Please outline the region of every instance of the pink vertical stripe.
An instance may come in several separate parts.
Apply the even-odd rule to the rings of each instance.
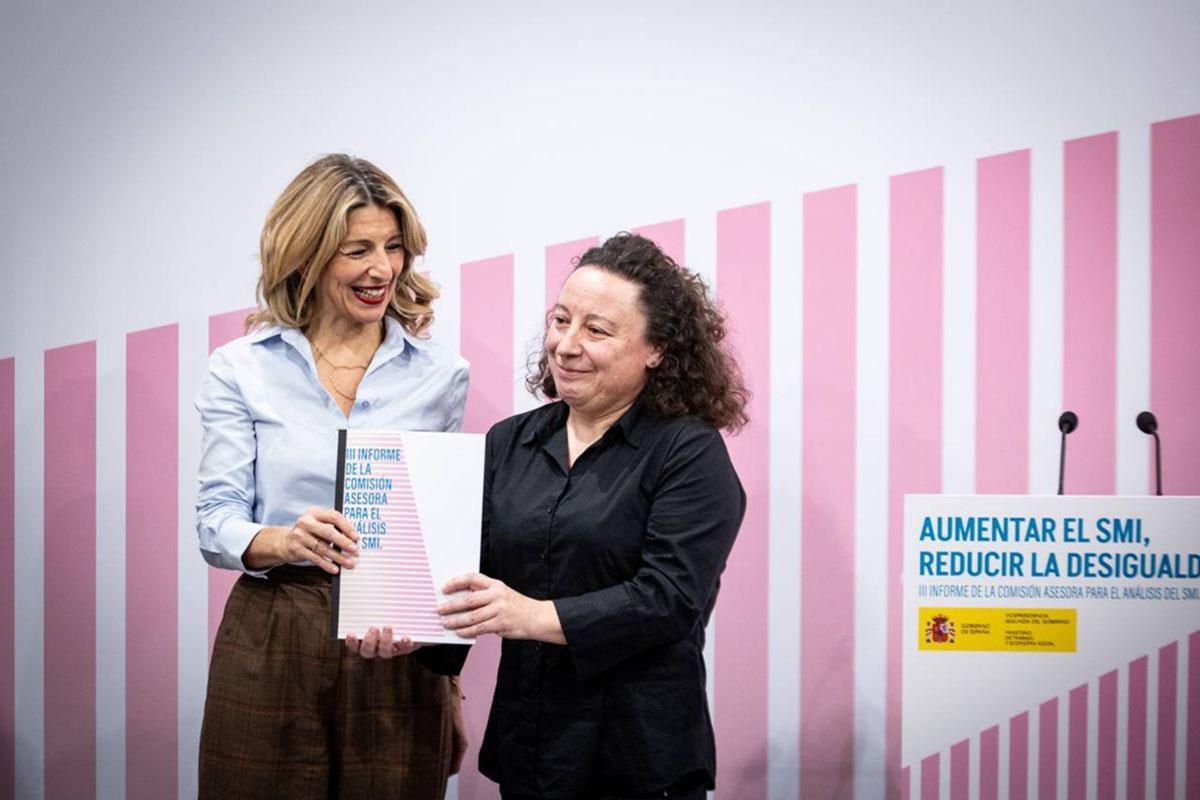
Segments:
[[[14,581],[15,577],[15,358],[0,359],[0,796],[11,796],[15,789],[15,719],[14,715],[15,687],[14,669],[15,631]]]
[[[906,493],[938,493],[941,489],[941,442],[942,394],[936,388],[942,385],[943,170],[936,168],[893,177],[890,183],[890,272],[888,477],[889,483],[888,586],[894,597],[903,597],[902,577],[904,560],[903,499]],[[902,711],[902,604],[891,603],[888,610],[887,685],[887,765],[891,774],[899,766]]]
[[[1066,142],[1064,149],[1064,208],[1063,407],[1077,412],[1082,424],[1071,437],[1064,490],[1070,494],[1112,494],[1115,490],[1116,463],[1117,241],[1117,134],[1113,132]],[[1053,432],[1050,419],[1045,421],[1049,434]]]
[[[1024,712],[1010,719],[1009,728],[1009,793],[1008,800],[1028,800],[1029,721],[1029,712]]]
[[[1117,750],[1116,738],[1117,718],[1118,674],[1115,669],[1101,676],[1099,684],[1097,767],[1097,800],[1115,800],[1116,794]]]
[[[936,753],[923,759],[920,766],[920,800],[939,800],[940,778],[940,756]]]
[[[854,559],[856,356],[856,186],[847,186],[804,195],[803,214],[803,388],[800,594],[802,639],[800,689],[800,787],[802,797],[852,798],[854,767],[853,706],[854,629],[843,621],[854,614]]]
[[[178,664],[175,643],[178,635],[177,582],[178,544],[178,325],[170,325],[127,335],[126,361],[126,797],[153,799],[172,796],[177,790],[178,735],[177,702]]]
[[[999,800],[999,726],[995,725],[985,730],[980,735],[980,771],[979,782],[980,790],[979,794],[980,800]]]
[[[1178,646],[1176,641],[1159,648],[1158,675],[1157,739],[1156,756],[1157,778],[1156,785],[1157,796],[1162,800],[1173,800],[1175,792],[1176,721],[1177,715]]]
[[[1039,710],[1038,796],[1039,800],[1054,800],[1057,796],[1058,748],[1058,725],[1059,713],[1057,697],[1041,703]]]
[[[909,767],[903,767],[900,773],[900,796],[901,800],[910,800],[911,792],[911,771]]]
[[[596,236],[573,241],[551,245],[545,247],[545,306],[548,310],[556,301],[560,289],[574,267],[575,261],[588,249],[600,243]]]
[[[768,570],[770,339],[770,205],[765,203],[721,211],[717,216],[717,281],[721,303],[727,314],[730,340],[753,398],[747,410],[751,422],[737,435],[727,438],[728,448],[747,495],[747,512],[724,574],[716,614],[714,682],[719,789],[722,794],[765,800],[767,793],[767,777],[762,755],[768,749],[767,728],[768,699],[767,692],[767,587],[764,578]]]
[[[97,484],[96,345],[93,341],[45,351],[44,375],[45,426],[44,431],[44,625],[45,797],[76,800],[95,796],[96,764],[96,722],[95,703],[96,657],[96,511]]]
[[[514,369],[513,336],[514,261],[511,255],[463,264],[460,313],[461,325],[461,354],[471,363],[471,376],[464,431],[483,433],[495,422],[512,414]],[[477,759],[493,694],[500,654],[499,637],[485,637],[474,646],[463,671],[464,715],[468,730],[469,746],[459,778],[459,800],[479,800],[498,797],[497,787],[478,773]]]
[[[1200,800],[1200,631],[1191,633],[1189,637],[1187,689],[1186,756],[1186,797],[1190,800]]]
[[[514,260],[511,254],[462,265],[461,307],[462,311],[461,352],[471,363],[471,379],[463,431],[486,432],[491,425],[512,414],[514,383],[515,379],[513,350],[514,330],[513,314],[514,290]]]
[[[977,361],[976,490],[982,493],[1026,493],[1028,484],[1030,266],[1030,152],[1026,150],[978,160],[977,210]]]
[[[1087,788],[1087,773],[1088,687],[1086,683],[1071,690],[1069,695],[1067,791],[1068,800],[1085,800]]]
[[[634,228],[634,232],[652,240],[667,254],[679,264],[685,264],[685,219],[678,219]]]
[[[1130,663],[1129,670],[1127,732],[1127,800],[1145,800],[1148,673],[1148,658],[1144,656]]]
[[[1162,451],[1164,494],[1200,494],[1200,416],[1195,413],[1200,401],[1200,319],[1200,305],[1200,202],[1200,114],[1152,125],[1151,143],[1151,405],[1158,418],[1161,434],[1167,438]]]
[[[208,571],[208,601],[207,605],[208,621],[208,641],[210,653],[224,611],[224,607],[233,585],[241,573],[231,570],[211,568]],[[252,307],[210,316],[208,322],[208,348],[210,353],[219,347],[244,335],[246,317],[258,309]]]
[[[953,746],[950,752],[950,777],[949,788],[950,800],[968,800],[970,793],[970,773],[969,764],[970,744],[969,740],[963,740]]]

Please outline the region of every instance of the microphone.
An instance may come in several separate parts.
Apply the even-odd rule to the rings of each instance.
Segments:
[[[1078,427],[1078,416],[1073,412],[1068,410],[1063,412],[1058,419],[1058,426],[1061,433],[1060,460],[1060,464],[1058,486],[1058,495],[1064,495],[1065,450],[1066,446],[1066,437]]]
[[[1155,461],[1156,495],[1162,496],[1160,440],[1157,431],[1157,419],[1151,411],[1143,411],[1136,416],[1136,424],[1139,430],[1145,434],[1153,436],[1155,444]]]

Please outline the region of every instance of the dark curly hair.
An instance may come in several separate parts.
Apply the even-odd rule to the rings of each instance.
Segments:
[[[661,364],[650,370],[641,398],[664,417],[692,414],[720,429],[736,432],[748,422],[746,411],[749,395],[737,364],[724,342],[726,336],[725,319],[710,297],[703,279],[675,262],[652,241],[640,235],[622,232],[580,255],[574,269],[587,266],[599,268],[640,286],[639,304],[647,322],[646,340],[662,352]],[[558,396],[544,346],[525,381],[530,391],[551,398]]]

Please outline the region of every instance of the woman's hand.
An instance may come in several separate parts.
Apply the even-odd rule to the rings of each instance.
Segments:
[[[512,589],[501,581],[476,573],[468,573],[451,579],[441,590],[446,594],[465,592],[439,605],[438,609],[444,627],[466,638],[473,638],[482,634],[493,633],[505,638],[534,640],[557,644],[566,644],[557,612],[552,601],[534,600]]]
[[[251,542],[242,560],[252,569],[308,561],[334,575],[342,568],[353,569],[359,535],[343,515],[332,509],[310,508],[291,526],[272,526],[263,528]]]
[[[386,660],[396,656],[407,655],[419,649],[422,645],[413,641],[409,636],[403,635],[397,640],[393,639],[393,631],[391,627],[376,628],[371,627],[361,641],[352,633],[348,633],[345,639],[346,649],[365,658],[377,658]]]

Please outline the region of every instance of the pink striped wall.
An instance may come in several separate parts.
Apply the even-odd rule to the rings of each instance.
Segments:
[[[634,232],[652,240],[668,255],[679,264],[686,264],[685,255],[685,219],[677,219],[634,228]]]
[[[1129,666],[1128,692],[1126,772],[1128,800],[1145,800],[1148,670],[1148,658],[1143,656],[1131,662]]]
[[[727,314],[730,342],[737,353],[746,383],[754,395],[747,410],[751,421],[739,435],[725,439],[747,496],[747,511],[723,577],[716,614],[714,684],[719,788],[724,796],[731,792],[742,798],[765,800],[767,787],[762,754],[767,751],[767,583],[769,540],[769,460],[771,208],[766,202],[722,211],[717,216],[717,284],[720,302]]]
[[[510,415],[513,407],[513,390],[516,378],[513,354],[514,328],[513,313],[514,283],[514,260],[512,254],[462,264],[461,313],[461,352],[471,364],[471,379],[463,431],[485,432],[494,423]]]
[[[513,350],[514,332],[514,256],[506,255],[461,265],[461,353],[472,365],[464,432],[484,433],[493,423],[513,414],[513,389],[515,370]],[[465,696],[464,711],[470,742],[459,779],[459,800],[477,800],[499,797],[497,787],[478,773],[478,747],[482,741],[491,702],[500,653],[499,637],[488,636],[473,646],[462,675],[462,685]]]
[[[49,800],[81,800],[95,796],[96,764],[96,598],[97,376],[96,343],[91,341],[44,352],[44,631],[44,745],[45,797]]]
[[[555,302],[562,285],[573,269],[575,260],[591,247],[600,243],[596,236],[582,239],[550,245],[545,248],[545,306],[548,310]]]
[[[230,570],[212,568],[208,569],[208,644],[210,653],[224,611],[224,607],[230,592],[240,573]],[[245,334],[245,321],[248,315],[256,310],[252,307],[210,316],[208,320],[208,349],[210,353],[219,347]]]
[[[889,213],[889,250],[890,272],[888,473],[889,477],[888,590],[891,597],[903,597],[902,577],[904,561],[903,498],[906,493],[936,493],[941,489],[942,410],[943,169],[936,168],[893,177],[890,182]],[[902,710],[902,604],[890,603],[888,607],[886,758],[890,775],[899,765]]]
[[[1164,440],[1162,459],[1164,494],[1200,494],[1200,368],[1200,278],[1200,162],[1200,114],[1154,124],[1151,132],[1151,405],[1159,420],[1160,435]]]
[[[178,635],[177,569],[178,559],[178,353],[179,329],[175,324],[128,334],[126,346],[126,798],[152,800],[171,796],[177,789],[178,736],[178,672],[176,640]]]
[[[856,356],[856,186],[847,186],[804,195],[803,213],[803,275],[801,561],[800,787],[802,796],[852,799],[854,762],[853,693],[854,634],[845,621],[854,617],[854,559]]]
[[[1025,493],[1028,485],[1030,265],[1030,150],[979,159],[977,166],[977,199],[976,490],[981,493]]]
[[[15,631],[14,583],[15,571],[15,358],[0,359],[0,796],[10,796],[15,790],[15,742],[16,734],[14,713],[15,693],[14,673]]]
[[[1077,412],[1081,426],[1071,435],[1068,451],[1069,466],[1065,474],[1065,492],[1069,494],[1110,494],[1115,491],[1116,473],[1117,235],[1117,134],[1113,132],[1066,142],[1064,146],[1063,293],[1063,407]]]
[[[853,612],[857,190],[850,186],[805,195],[802,321],[803,424],[801,507],[800,789],[805,797],[850,797],[853,791],[853,631],[839,622]],[[126,342],[126,792],[129,797],[173,796],[177,784],[177,669],[173,643],[179,625],[173,569],[146,574],[142,562],[176,563],[176,551],[178,430],[178,326],[129,333]],[[770,349],[788,344],[770,339],[770,206],[764,203],[717,214],[717,283],[754,397],[752,426],[728,443],[750,497],[750,511],[727,573],[717,617],[714,679],[721,795],[765,798],[767,791],[767,710],[766,601]],[[96,540],[97,444],[95,342],[45,352],[45,566],[45,796],[88,797],[96,794]],[[1092,770],[1100,800],[1118,796],[1117,767],[1124,760],[1128,797],[1143,798],[1148,779],[1162,796],[1200,797],[1200,632],[1190,635],[1185,670],[1175,642],[1157,652],[1157,693],[1149,694],[1149,658],[1130,662],[1126,749],[1118,753],[1118,670],[1009,720],[1009,797],[1023,798],[1032,773],[1040,798],[1056,794],[1059,760],[1066,760],[1066,797],[1081,798]],[[1116,418],[1117,132],[1107,132],[1063,144],[1063,398],[1082,418],[1069,450],[1068,492],[1111,492],[1115,486],[1116,432],[1133,422]],[[940,490],[942,393],[921,388],[942,384],[943,177],[941,168],[893,176],[889,188],[889,487],[888,591],[896,592],[903,555],[897,515],[905,492]],[[977,164],[977,490],[1023,493],[1028,487],[1030,320],[1030,151],[981,158]],[[1152,125],[1150,164],[1150,407],[1161,419],[1167,492],[1200,494],[1200,313],[1200,120],[1200,114]],[[512,255],[462,265],[462,349],[473,365],[466,429],[480,431],[511,412],[516,373],[513,350],[514,265]],[[887,797],[938,797],[941,767],[948,763],[950,798],[962,797],[976,779],[982,800],[999,800],[1000,727],[900,769],[900,642],[887,645]],[[0,359],[0,641],[14,642],[15,359]],[[14,647],[0,648],[0,797],[9,793],[15,779]],[[488,640],[472,654],[465,679],[473,746],[481,740],[499,646]],[[543,297],[553,298],[574,257],[596,238],[546,246]],[[637,229],[685,262],[685,220],[679,219]],[[208,319],[210,349],[242,334],[246,309]],[[234,572],[213,570],[209,585],[209,623],[214,631]],[[462,798],[495,797],[495,787],[475,773],[472,751],[460,786]],[[1036,754],[1030,748],[1029,712],[1039,716]],[[1098,733],[1094,765],[1086,748],[1089,723]],[[974,741],[979,746],[979,775],[968,774]],[[888,611],[889,631],[902,623],[898,607]],[[1091,691],[1098,693],[1096,720],[1087,711]],[[1049,732],[1066,726],[1066,749]]]

